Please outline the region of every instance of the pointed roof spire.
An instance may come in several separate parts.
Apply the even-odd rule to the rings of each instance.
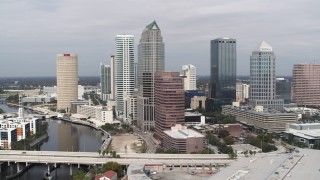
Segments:
[[[146,26],[146,29],[151,30],[160,30],[160,29],[155,20],[154,21]]]
[[[272,51],[272,48],[267,42],[263,41],[259,44],[258,45],[255,49],[255,51]]]

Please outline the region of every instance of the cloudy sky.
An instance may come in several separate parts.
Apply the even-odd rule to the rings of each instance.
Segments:
[[[273,46],[276,56],[277,75],[291,75],[293,64],[300,63],[320,63],[320,0],[315,0],[112,0],[0,0],[0,77],[17,76],[55,76],[56,53],[64,52],[77,53],[79,57],[79,76],[94,76],[99,75],[99,61],[109,64],[109,57],[114,51],[114,37],[118,34],[133,34],[137,45],[142,31],[146,25],[155,20],[161,29],[165,43],[166,57],[165,62],[167,71],[180,71],[182,64],[195,64],[199,75],[209,75],[210,55],[210,40],[219,37],[231,37],[237,39],[237,75],[249,75],[249,57],[252,51],[260,41],[264,40]]]

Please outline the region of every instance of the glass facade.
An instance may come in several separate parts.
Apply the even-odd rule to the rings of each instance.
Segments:
[[[257,47],[252,53],[250,57],[250,95],[249,93],[250,99],[250,104],[254,106],[260,105],[267,109],[271,109],[282,110],[283,108],[283,99],[276,99],[276,93],[275,86],[276,88],[275,67],[275,56],[270,45],[263,41]]]
[[[116,108],[117,112],[118,110],[118,115],[122,114],[123,113],[124,103],[123,99],[124,93],[125,91],[129,96],[134,94],[133,93],[135,84],[134,79],[135,79],[134,74],[134,36],[132,35],[117,35],[116,38],[116,44],[115,67],[115,90]]]
[[[219,38],[211,41],[211,52],[210,87],[209,97],[211,98],[220,99],[222,102],[227,104],[230,103],[236,99],[236,40],[229,38]]]
[[[105,65],[101,64],[100,69],[100,75],[101,89],[101,93],[104,94],[110,94],[111,92],[111,69],[109,65]]]
[[[154,73],[164,71],[164,46],[163,39],[161,35],[161,31],[156,22],[155,21],[148,25],[147,25],[143,32],[142,31],[140,42],[138,46],[138,91],[139,89],[137,100],[137,123],[140,128],[144,130],[149,130],[154,127]]]

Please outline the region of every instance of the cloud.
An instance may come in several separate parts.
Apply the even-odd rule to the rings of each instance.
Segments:
[[[161,28],[166,47],[166,64],[167,70],[180,71],[182,64],[192,63],[198,68],[197,72],[202,75],[209,75],[210,53],[209,40],[219,37],[232,37],[237,39],[238,75],[249,74],[249,57],[253,49],[260,41],[265,40],[272,45],[277,57],[277,74],[290,76],[293,64],[316,59],[319,63],[319,56],[320,30],[318,9],[320,2],[313,0],[300,1],[296,0],[270,1],[252,0],[177,0],[173,1],[167,0],[158,0],[154,1],[144,0],[135,1],[131,0],[120,0],[116,1],[104,0],[79,0],[75,1],[67,0],[1,0],[0,5],[0,76],[46,75],[55,76],[55,54],[62,52],[70,52],[79,54],[79,75],[99,75],[99,61],[109,62],[109,55],[114,52],[114,38],[116,34],[134,34],[137,46],[143,27],[155,19]],[[9,69],[15,64],[15,72]],[[37,67],[36,72],[33,67]]]

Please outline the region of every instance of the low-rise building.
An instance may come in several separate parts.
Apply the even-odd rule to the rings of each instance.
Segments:
[[[181,153],[190,153],[199,152],[203,150],[205,146],[204,147],[205,141],[205,136],[202,134],[195,131],[191,129],[187,129],[187,128],[188,127],[177,124],[173,127],[171,127],[171,130],[164,131],[164,133],[163,142],[162,142],[165,149],[172,149],[177,151]]]
[[[108,171],[104,172],[106,173],[96,175],[95,178],[95,180],[117,180],[117,173],[114,171],[110,170]]]
[[[290,138],[290,135],[295,141],[305,143],[309,148],[313,148],[314,145],[320,145],[320,123],[310,123],[302,124],[292,123],[294,124],[289,124],[287,125],[285,133],[287,138]]]
[[[6,149],[11,149],[12,142],[17,141],[17,129],[13,128],[0,128],[0,142],[1,148]]]
[[[24,97],[20,100],[24,103],[50,103],[55,101],[56,99],[55,97],[51,97],[46,95],[36,95],[38,96],[34,96]]]
[[[233,115],[235,116],[237,121],[248,126],[250,126],[257,130],[260,130],[265,131],[270,133],[273,132],[282,132],[286,130],[286,124],[289,123],[296,123],[297,121],[297,115],[294,113],[285,113],[274,111],[269,111],[271,112],[261,110],[260,108],[257,108],[257,110],[251,109],[250,107],[246,107],[240,106],[241,107],[236,107],[229,105],[224,105],[226,106],[222,106],[222,114],[227,115]]]
[[[193,109],[197,109],[197,108],[201,109],[205,109],[206,108],[205,104],[206,106],[206,96],[195,96],[191,98],[190,108],[191,107]]]
[[[79,105],[77,109],[77,114],[81,114],[89,116],[92,119],[94,119],[98,121],[99,122],[98,126],[105,125],[103,124],[108,123],[112,124],[113,122],[113,113],[112,108],[104,106],[95,106],[83,105]]]

